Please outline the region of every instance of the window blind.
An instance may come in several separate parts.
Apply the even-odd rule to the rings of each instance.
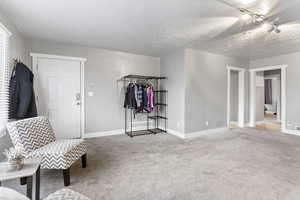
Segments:
[[[9,96],[9,74],[8,53],[8,48],[9,38],[10,34],[0,22],[0,137],[4,135],[5,134],[6,124],[8,120]]]

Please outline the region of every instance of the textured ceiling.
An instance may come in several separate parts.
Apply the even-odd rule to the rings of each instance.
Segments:
[[[88,46],[112,49],[147,55],[158,56],[175,48],[187,47],[196,48],[216,53],[232,56],[253,59],[282,54],[300,50],[300,0],[149,0],[41,0],[28,0],[24,1],[16,0],[0,0],[0,9],[13,21],[20,31],[27,37]],[[242,7],[258,13],[264,14],[271,20],[277,20],[280,25],[281,34],[269,33],[261,26],[255,25],[248,20],[243,19],[241,13],[235,7]]]

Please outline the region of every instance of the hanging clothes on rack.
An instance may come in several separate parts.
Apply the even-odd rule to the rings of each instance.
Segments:
[[[132,75],[126,75],[121,78],[120,81],[123,81],[125,93],[124,107],[125,121],[125,134],[131,137],[145,135],[161,133],[167,133],[167,108],[166,110],[167,102],[167,90],[160,87],[161,80],[166,80],[167,77],[152,76]],[[142,113],[147,114],[142,118],[138,118],[137,122],[141,120],[147,119],[146,128],[142,129],[134,130],[135,127],[137,127],[134,123],[133,114],[134,116],[138,113]]]
[[[149,83],[132,83],[131,81],[127,87],[125,95],[124,106],[124,108],[134,109],[136,111],[133,113],[148,112],[152,112],[154,108],[154,93],[153,86]]]
[[[12,119],[21,119],[35,117],[37,116],[37,110],[35,101],[35,97],[33,87],[33,74],[29,68],[24,64],[18,61],[15,61],[15,65],[12,72],[10,81],[9,92],[9,97],[10,101],[9,108],[9,118]]]

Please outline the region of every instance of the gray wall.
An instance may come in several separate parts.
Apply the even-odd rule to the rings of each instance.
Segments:
[[[300,60],[300,52],[295,53],[262,59],[256,60],[251,61],[250,66],[250,68],[255,68],[262,67],[279,65],[286,64],[288,65],[287,72],[287,94],[286,96],[287,100],[286,104],[287,108],[286,112],[287,116],[286,115],[287,124],[291,124],[287,126],[287,128],[292,129],[294,129],[296,125],[300,125],[300,120],[299,116],[300,110],[300,93],[299,95],[300,87],[299,81],[300,79],[300,66],[299,68]]]
[[[184,71],[184,50],[177,50],[172,53],[165,55],[161,57],[161,75],[168,77],[167,81],[161,86],[168,90],[168,109],[167,107],[168,115],[168,128],[183,133],[184,131],[184,104],[185,94]]]
[[[117,82],[122,76],[130,74],[149,75],[160,75],[160,59],[156,57],[151,57],[101,49],[78,46],[64,44],[38,40],[27,40],[28,52],[51,54],[88,58],[85,67],[85,82],[86,96],[85,100],[86,106],[86,134],[90,133],[123,129],[124,127],[124,112],[123,105],[124,99],[123,82]],[[86,94],[90,91],[94,92],[94,96],[89,98]]]
[[[230,96],[230,121],[233,122],[238,122],[238,113],[239,93],[239,82],[238,84],[239,72],[237,71],[231,71],[231,78],[230,82],[231,87]]]
[[[25,52],[26,52],[25,47],[25,43],[23,38],[14,25],[3,15],[2,15],[0,11],[0,21],[12,34],[12,36],[10,38],[10,42],[9,57],[10,67],[12,67],[12,58],[20,58],[21,60],[25,62],[25,57],[26,59]],[[5,136],[0,138],[0,160],[2,160],[4,156],[3,157],[2,153],[6,147],[7,148],[10,147],[12,145],[9,137],[7,133]]]
[[[249,64],[248,60],[242,60],[214,54],[192,49],[185,49],[185,82],[186,86],[185,105],[185,133],[195,132],[207,129],[211,129],[225,127],[227,121],[226,117],[227,109],[227,70],[226,66],[229,65],[236,67],[248,68]],[[246,85],[246,93],[248,93],[248,85]],[[208,126],[206,125],[206,121],[208,121]]]

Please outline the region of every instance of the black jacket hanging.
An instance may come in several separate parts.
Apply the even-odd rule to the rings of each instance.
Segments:
[[[125,95],[124,106],[124,108],[135,109],[136,109],[137,105],[137,103],[135,97],[135,85],[131,83],[130,83],[127,88]]]
[[[12,75],[10,80],[9,95],[10,95],[9,116],[10,119],[21,119],[35,117],[37,116],[37,112],[33,87],[33,74],[27,66],[22,63],[17,63],[12,73]]]

